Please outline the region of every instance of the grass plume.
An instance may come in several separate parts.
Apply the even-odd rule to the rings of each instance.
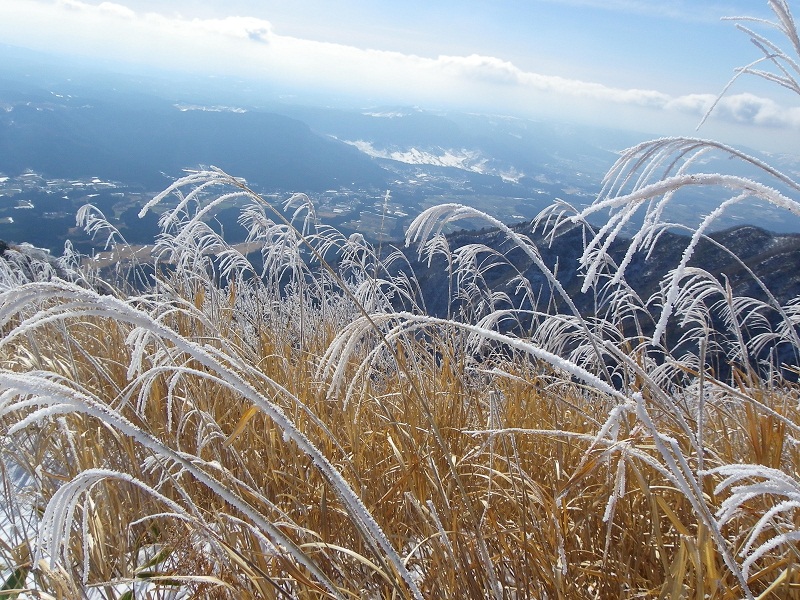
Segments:
[[[585,230],[584,289],[596,293],[598,313],[583,315],[530,239],[479,212],[455,204],[431,208],[418,217],[407,233],[421,260],[444,265],[454,303],[443,318],[429,315],[410,261],[400,249],[375,247],[358,235],[348,237],[318,222],[310,199],[297,194],[278,212],[240,180],[216,169],[189,173],[144,206],[143,213],[174,197],[162,214],[153,267],[137,262],[103,275],[67,254],[58,269],[48,263],[24,271],[0,262],[0,395],[3,587],[0,594],[38,597],[401,598],[800,598],[800,456],[800,388],[797,383],[797,358],[800,301],[780,303],[760,281],[766,299],[736,297],[725,280],[688,263],[698,243],[721,210],[754,197],[797,214],[799,184],[788,175],[726,146],[698,139],[668,139],[642,144],[623,153],[595,204],[579,213],[559,202],[538,223],[550,236],[577,225]],[[680,262],[650,297],[639,297],[624,276],[634,253],[652,251],[666,227],[662,209],[677,195],[708,184],[728,188],[732,196],[693,229]],[[544,274],[552,289],[539,294],[520,268],[515,271],[516,297],[491,287],[490,269],[514,261],[500,250],[475,244],[452,250],[441,230],[465,216],[483,218]],[[240,221],[261,252],[259,269],[206,223],[223,201],[244,201]],[[698,157],[715,151],[757,167],[775,186],[730,175],[697,173]],[[644,222],[619,265],[608,248],[637,211],[645,211]],[[125,242],[98,211],[86,208],[79,217],[112,248]],[[781,29],[796,30],[786,3],[775,1]],[[608,223],[595,232],[586,218],[612,207]],[[780,69],[779,83],[792,80],[792,61]]]

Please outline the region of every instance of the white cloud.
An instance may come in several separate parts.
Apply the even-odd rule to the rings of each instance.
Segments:
[[[494,57],[473,54],[468,56],[440,56],[436,61],[436,66],[442,69],[446,73],[492,84],[520,84],[526,74],[511,63]]]
[[[273,35],[271,24],[266,20],[249,17],[231,17],[216,19],[189,19],[157,13],[137,12],[118,2],[91,3],[78,0],[1,0],[0,5],[0,39],[7,43],[48,51],[81,55],[101,59],[107,62],[120,61],[138,63],[144,66],[153,65],[161,68],[210,74],[224,74],[254,75],[257,71],[249,65],[263,66],[265,55],[258,56],[258,50],[268,47]]]
[[[122,5],[110,2],[103,2],[97,6],[98,10],[115,17],[125,19],[136,19],[136,13],[132,10]]]
[[[715,95],[699,93],[675,97],[658,90],[617,88],[598,83],[524,71],[511,62],[496,57],[475,54],[464,56],[442,55],[434,58],[300,39],[276,34],[268,20],[249,17],[230,17],[218,19],[190,19],[158,13],[137,13],[121,3],[109,2],[94,4],[77,0],[2,0],[0,7],[0,38],[13,43],[125,61],[134,60],[166,69],[189,70],[209,75],[220,74],[257,78],[275,83],[342,93],[358,93],[366,97],[398,102],[445,105],[507,111],[524,107],[549,105],[554,110],[563,109],[585,110],[592,102],[600,106],[591,110],[596,118],[605,118],[611,112],[621,114],[625,107],[660,111],[664,114],[702,116],[715,101]],[[785,108],[771,100],[747,94],[725,96],[715,108],[714,118],[741,124],[776,127],[800,127],[800,108]],[[618,0],[613,6],[633,10],[643,2]],[[593,4],[594,0],[568,0]],[[615,104],[614,112],[603,109]]]
[[[721,99],[716,109],[721,116],[739,123],[762,125],[772,127],[800,127],[800,107],[786,109],[770,99],[760,97],[747,93],[728,95]]]
[[[218,34],[239,39],[267,43],[272,35],[272,26],[268,21],[251,17],[229,17],[222,19],[194,19],[190,21],[184,21],[151,15],[147,17],[154,22],[159,24],[165,28],[175,28],[195,34]]]
[[[532,73],[525,73],[521,80],[526,84],[539,90],[569,95],[581,98],[647,107],[661,107],[669,100],[669,96],[654,90],[630,89],[613,88],[599,83],[589,82],[553,76],[548,76]]]
[[[740,124],[770,127],[789,127],[796,128],[800,127],[800,107],[783,107],[771,99],[760,97],[750,93],[740,93],[727,95],[718,100],[717,96],[710,94],[692,94],[675,98],[666,103],[665,108],[703,117],[713,105],[714,108],[712,115],[716,118]]]
[[[717,97],[712,94],[689,94],[669,100],[665,105],[665,108],[687,113],[701,117],[712,107]]]

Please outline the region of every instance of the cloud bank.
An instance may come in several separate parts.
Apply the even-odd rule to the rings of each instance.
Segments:
[[[236,16],[219,19],[195,19],[159,13],[138,13],[123,4],[108,2],[92,4],[78,0],[4,0],[0,13],[0,32],[10,43],[154,66],[206,74],[224,74],[339,93],[360,94],[364,97],[422,104],[428,102],[465,108],[521,111],[525,107],[576,103],[612,106],[614,110],[641,109],[700,119],[715,102],[716,95],[703,93],[674,96],[659,90],[615,88],[599,83],[525,71],[505,59],[482,55],[422,57],[408,54],[300,39],[277,34],[268,20]],[[800,128],[800,108],[782,106],[769,99],[745,93],[726,96],[715,106],[714,119],[761,127]]]

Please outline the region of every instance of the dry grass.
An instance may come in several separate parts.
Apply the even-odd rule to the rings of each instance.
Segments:
[[[444,320],[425,315],[413,273],[397,273],[400,254],[384,254],[356,236],[347,239],[318,223],[307,197],[289,199],[293,221],[271,211],[244,183],[216,170],[187,175],[143,210],[175,191],[178,207],[163,212],[155,279],[134,263],[103,279],[73,255],[63,259],[72,281],[57,278],[52,264],[35,265],[22,278],[11,253],[0,264],[0,413],[4,494],[0,555],[4,558],[2,597],[55,598],[800,598],[800,456],[800,393],[795,370],[780,361],[799,352],[800,302],[734,297],[726,281],[687,264],[715,213],[698,223],[680,263],[651,298],[639,298],[624,284],[627,259],[617,266],[606,251],[620,228],[641,209],[647,214],[630,252],[648,251],[658,240],[662,206],[697,185],[716,183],[732,190],[731,204],[753,197],[800,215],[800,183],[735,150],[699,139],[654,141],[628,150],[611,172],[603,196],[581,214],[558,203],[540,219],[554,236],[565,226],[586,227],[585,288],[608,300],[594,319],[581,315],[529,239],[472,209],[451,204],[427,210],[412,225],[407,239],[449,266],[450,288],[464,299]],[[477,245],[452,252],[437,231],[463,217],[487,219],[551,281],[551,291],[538,298],[524,273],[518,273],[516,298],[486,285],[485,269],[508,258]],[[244,198],[242,221],[262,253],[264,271],[256,274],[247,259],[204,224],[218,202]],[[756,166],[777,182],[774,188],[733,176],[693,174],[695,160],[713,151]],[[80,218],[92,232],[119,235],[97,212],[86,208]],[[618,207],[605,227],[594,233],[584,218],[610,204]],[[771,1],[783,32],[796,31],[787,4]],[[768,45],[770,61],[787,59]],[[515,303],[529,302],[530,310],[510,310]]]
[[[255,343],[243,347],[228,296],[204,294],[162,321],[183,338],[223,349],[255,370],[242,378],[256,388],[267,379],[287,390],[271,398],[342,474],[399,552],[425,597],[484,598],[495,579],[503,597],[740,597],[742,592],[707,531],[680,489],[649,463],[661,463],[651,437],[631,414],[621,421],[615,441],[596,436],[617,399],[579,387],[545,364],[494,357],[476,373],[450,339],[412,339],[398,347],[396,369],[361,385],[348,403],[330,393],[316,366],[336,332],[322,330],[302,348],[287,342],[288,335],[273,326],[261,329]],[[344,597],[410,595],[399,574],[366,543],[332,484],[277,426],[236,391],[203,377],[209,370],[160,339],[147,345],[144,361],[160,351],[172,353],[172,367],[144,381],[128,378],[127,366],[135,361],[125,340],[134,327],[117,319],[76,315],[41,324],[3,346],[3,365],[47,374],[113,408],[144,432],[187,457],[271,521],[327,575]],[[196,520],[182,522],[171,516],[143,517],[171,511],[148,492],[112,478],[98,484],[76,510],[80,515],[67,541],[69,581],[80,588],[87,553],[89,585],[164,576],[203,596],[270,597],[326,597],[325,591],[308,571],[245,524],[249,518],[204,484],[95,416],[71,414],[38,421],[14,440],[16,450],[26,449],[25,465],[44,465],[36,477],[44,501],[52,497],[58,487],[90,469],[102,468],[126,473],[186,508]],[[735,398],[720,396],[709,401],[705,424],[706,468],[739,463],[764,464],[797,478],[797,449],[785,446],[786,426]],[[760,560],[748,584],[755,595],[773,587],[774,598],[798,595],[797,556],[784,545]],[[789,386],[759,393],[758,401],[798,424],[798,388]],[[764,498],[753,498],[724,532],[733,545],[745,538],[766,508]],[[650,407],[660,433],[677,439],[690,462],[697,459],[671,414]],[[716,512],[725,496],[713,493],[718,476],[702,478],[709,508]],[[7,413],[6,422],[13,425],[31,406]],[[164,561],[148,566],[145,558],[160,552]],[[44,571],[38,583],[48,590],[52,584]],[[491,563],[486,564],[478,542],[484,543]],[[612,515],[607,514],[611,497],[618,498]],[[361,363],[359,354],[351,358],[353,372]],[[208,577],[189,584],[180,577]],[[487,376],[491,369],[503,370],[504,376]],[[35,357],[30,348],[47,348]]]

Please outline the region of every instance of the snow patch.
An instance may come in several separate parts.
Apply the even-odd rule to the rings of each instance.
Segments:
[[[350,141],[342,140],[346,143],[355,147],[360,151],[372,157],[391,160],[407,164],[418,165],[426,165],[455,168],[469,172],[500,177],[504,182],[517,183],[526,175],[513,166],[507,165],[501,166],[483,155],[480,151],[467,149],[446,149],[439,147],[427,149],[421,149],[414,147],[407,149],[389,149],[376,147],[372,142],[361,140]]]
[[[426,150],[420,150],[416,148],[411,148],[407,150],[390,150],[377,148],[370,142],[361,140],[351,141],[344,141],[362,152],[373,157],[393,160],[407,164],[428,165],[456,168],[476,173],[485,174],[487,171],[486,166],[487,160],[476,151],[464,149],[459,150],[438,148],[436,153]]]
[[[367,110],[361,113],[363,115],[378,118],[387,118],[389,119],[406,117],[419,112],[417,109],[408,108],[406,109],[401,109]]]
[[[221,106],[220,105],[208,106],[188,104],[174,104],[174,107],[182,112],[193,111],[216,112],[247,113],[247,110],[239,107]]]
[[[386,112],[366,112],[362,113],[366,116],[369,116],[377,118],[398,118],[406,116],[406,113],[401,112],[397,111],[388,111]]]
[[[513,183],[518,183],[525,174],[512,167],[507,170],[496,173],[506,182]]]

